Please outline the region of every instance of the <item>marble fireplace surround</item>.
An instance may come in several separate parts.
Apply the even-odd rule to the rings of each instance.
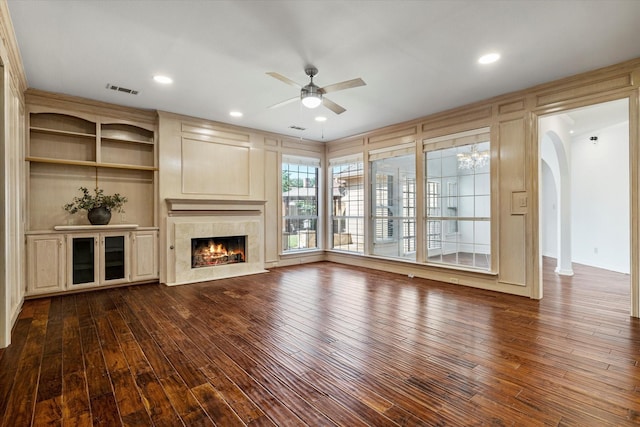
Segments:
[[[167,285],[178,285],[267,272],[264,268],[264,207],[265,201],[243,200],[166,199],[168,209],[167,226],[168,247],[170,256],[167,271]],[[239,263],[195,268],[191,268],[191,238],[223,237],[240,235],[247,236],[245,255],[245,263]]]

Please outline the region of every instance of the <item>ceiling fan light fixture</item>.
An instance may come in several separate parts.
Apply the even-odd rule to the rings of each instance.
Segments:
[[[347,109],[324,97],[325,94],[362,86],[367,85],[361,78],[357,78],[337,83],[322,87],[319,87],[313,83],[313,78],[318,72],[317,68],[311,66],[307,66],[304,71],[310,79],[309,84],[303,86],[288,78],[275,72],[267,72],[266,74],[286,84],[300,88],[300,92],[299,99],[306,108],[313,109],[321,105],[328,109],[337,115],[344,113]],[[298,96],[271,106],[268,108],[275,108],[298,100]]]
[[[306,107],[312,109],[318,107],[322,102],[322,94],[318,91],[318,87],[311,83],[303,88],[301,92],[301,96],[302,104]]]
[[[306,97],[302,98],[302,102],[304,106],[308,108],[313,109],[319,106],[322,102],[321,96],[318,94],[316,95],[307,95]]]

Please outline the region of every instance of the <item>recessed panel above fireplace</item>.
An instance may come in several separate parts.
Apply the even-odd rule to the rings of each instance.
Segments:
[[[197,268],[233,264],[245,262],[246,246],[246,242],[247,236],[227,236],[223,237],[191,238],[191,268]]]

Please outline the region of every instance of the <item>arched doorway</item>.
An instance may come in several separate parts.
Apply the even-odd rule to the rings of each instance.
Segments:
[[[556,258],[556,273],[569,276],[573,275],[572,260],[572,243],[571,230],[572,226],[571,205],[571,177],[568,154],[571,146],[570,130],[566,129],[573,123],[566,115],[558,115],[543,121],[545,127],[540,146],[542,164],[547,166],[541,170],[546,183],[554,185],[552,189],[543,182],[541,186],[542,191],[542,213],[541,218],[546,233],[541,236],[543,247],[543,255],[547,254]],[[552,230],[548,225],[549,220],[556,226]],[[554,245],[549,245],[549,237],[553,237]]]

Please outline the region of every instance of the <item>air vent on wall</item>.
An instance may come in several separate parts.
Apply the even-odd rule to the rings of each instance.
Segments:
[[[298,130],[299,131],[303,131],[307,129],[305,128],[293,125],[289,126],[290,129]]]
[[[127,93],[133,95],[137,95],[139,91],[126,88],[108,83],[106,86],[107,89],[113,90],[119,92]]]

